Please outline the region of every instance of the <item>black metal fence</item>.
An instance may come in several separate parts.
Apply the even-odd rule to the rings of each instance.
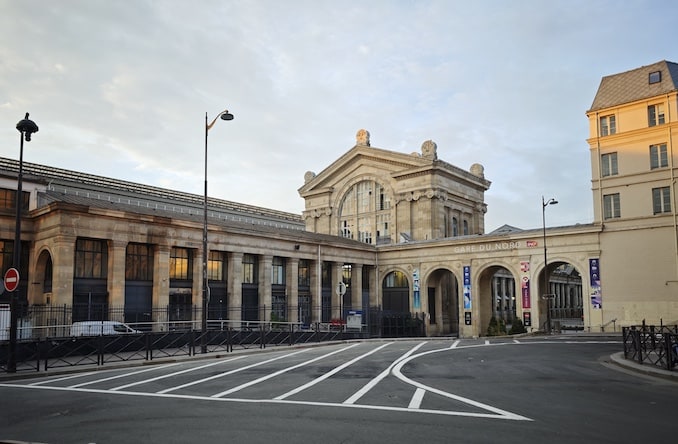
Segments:
[[[262,307],[258,310],[263,320],[225,319],[207,318],[206,331],[202,331],[201,310],[196,306],[186,307],[180,320],[171,314],[172,307],[153,309],[143,322],[130,322],[123,308],[109,308],[99,311],[95,320],[125,322],[137,332],[122,334],[104,334],[103,329],[92,336],[81,336],[71,331],[73,315],[80,308],[68,306],[31,306],[20,320],[13,362],[17,371],[36,371],[83,365],[103,365],[113,362],[145,360],[219,352],[231,352],[235,349],[262,348],[273,346],[302,344],[336,340],[361,339],[372,337],[408,337],[425,336],[424,315],[405,313],[385,313],[376,306],[356,317],[356,312],[325,322],[288,322],[273,310]],[[0,335],[0,370],[7,371],[10,351],[8,339]]]
[[[624,354],[625,359],[632,360],[641,364],[647,364],[671,371],[678,371],[678,325],[669,326],[659,325],[661,326],[647,325],[644,323],[640,326],[622,327]]]

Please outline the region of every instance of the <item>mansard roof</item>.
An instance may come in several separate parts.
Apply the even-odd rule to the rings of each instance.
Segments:
[[[621,73],[603,77],[589,112],[609,108],[628,103],[673,92],[678,90],[678,64],[664,60],[653,64]],[[660,81],[651,84],[649,80],[650,73],[660,72]]]

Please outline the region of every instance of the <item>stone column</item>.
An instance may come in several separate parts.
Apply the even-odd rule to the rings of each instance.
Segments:
[[[109,306],[113,309],[116,316],[113,320],[120,321],[124,321],[125,289],[125,277],[126,253],[127,241],[109,240],[108,245],[109,249],[108,254],[108,266],[107,289],[109,296]]]
[[[321,271],[321,261],[316,260],[309,261],[309,262],[311,305],[311,323],[320,322],[321,318],[322,296]]]
[[[344,318],[343,317],[342,311],[344,307],[341,301],[341,296],[337,295],[337,287],[342,280],[342,268],[343,264],[338,262],[333,262],[332,265],[332,299],[333,303],[332,312],[332,319]]]
[[[351,283],[351,303],[352,309],[357,310],[362,310],[362,295],[363,291],[362,288],[363,284],[362,280],[363,266],[362,264],[352,264]]]
[[[272,307],[271,275],[272,273],[272,255],[263,255],[259,257],[259,278],[258,285],[259,289],[260,321],[266,321],[270,320],[270,315]]]
[[[227,292],[228,296],[228,301],[227,303],[229,312],[228,316],[229,320],[238,321],[242,320],[242,269],[243,253],[237,252],[228,254]]]
[[[298,276],[299,258],[287,258],[285,266],[286,270],[286,299],[288,310],[288,322],[299,322],[298,281]]]
[[[66,236],[60,235],[52,242],[51,251],[53,255],[52,260],[53,267],[52,296],[51,304],[56,305],[73,305],[73,299],[74,272],[75,260],[75,248],[76,236]]]
[[[153,317],[153,322],[162,322],[167,321],[167,310],[163,310],[169,305],[169,263],[171,247],[167,244],[157,244],[154,250],[154,260],[152,305],[155,310]]]

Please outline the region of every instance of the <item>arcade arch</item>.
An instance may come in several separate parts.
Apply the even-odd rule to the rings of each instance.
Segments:
[[[452,272],[446,269],[437,269],[430,273],[426,280],[426,284],[422,289],[426,294],[427,306],[422,307],[428,314],[428,328],[431,335],[459,335],[460,310],[459,297],[459,287],[457,278]]]
[[[44,249],[39,253],[35,267],[35,281],[38,285],[33,289],[34,293],[32,294],[33,298],[29,303],[36,305],[50,304],[51,300],[52,291],[53,269],[52,256],[48,250]]]
[[[508,329],[517,315],[517,309],[519,301],[515,278],[512,272],[504,266],[498,265],[493,265],[482,270],[478,277],[478,288],[477,295],[473,297],[473,302],[479,306],[476,310],[478,327],[476,331],[482,336],[487,334],[491,319],[494,317],[497,321],[503,320]]]

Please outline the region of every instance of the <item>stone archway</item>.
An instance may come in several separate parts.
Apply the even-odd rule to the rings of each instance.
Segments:
[[[426,285],[423,290],[427,293],[428,307],[424,307],[428,314],[428,331],[430,335],[435,336],[453,335],[458,337],[459,333],[460,308],[459,303],[459,290],[458,281],[455,275],[451,272],[445,269],[436,269],[428,277]]]
[[[35,277],[36,286],[32,290],[30,304],[34,305],[47,305],[51,304],[52,294],[53,265],[51,253],[47,250],[42,250],[39,255],[36,262]]]
[[[509,330],[518,313],[519,295],[515,277],[510,270],[500,265],[493,265],[483,270],[478,279],[479,285],[476,300],[479,305],[477,311],[478,326],[477,331],[480,336],[488,335],[488,330],[491,324],[495,327],[490,334],[503,334]]]
[[[568,330],[582,330],[584,325],[583,293],[581,272],[572,264],[561,260],[555,260],[548,264],[546,271],[546,288],[544,282],[544,268],[539,274],[539,306],[541,323],[540,321],[539,330],[549,330],[549,322],[553,330],[559,331],[563,329]],[[545,299],[543,295],[549,295]]]

